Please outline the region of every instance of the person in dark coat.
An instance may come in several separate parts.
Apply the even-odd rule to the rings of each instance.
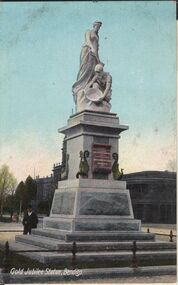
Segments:
[[[30,204],[27,209],[27,213],[24,215],[23,222],[22,222],[24,226],[24,229],[23,234],[25,235],[29,233],[30,235],[31,233],[31,229],[33,228],[37,228],[38,220],[38,218],[36,214],[32,209],[32,207]]]

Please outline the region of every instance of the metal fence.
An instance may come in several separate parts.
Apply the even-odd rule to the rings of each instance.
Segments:
[[[27,253],[40,252],[54,252],[58,253],[62,252],[58,249],[59,250],[51,250],[47,249],[39,250],[10,250],[8,241],[6,241],[5,246],[3,250],[3,259],[1,271],[3,273],[9,273],[9,269],[11,264],[10,255],[10,253],[24,253],[29,252]],[[130,267],[135,268],[139,267],[138,266],[138,262],[137,253],[138,249],[137,245],[137,241],[134,241],[133,240],[131,250],[130,248],[128,249],[132,251],[132,258],[130,262]],[[78,251],[77,247],[77,243],[74,241],[71,246],[71,262],[73,267],[75,268],[76,264],[76,256]],[[159,235],[163,235],[169,237],[169,242],[174,242],[173,237],[176,237],[176,235],[173,235],[173,231],[171,230],[169,234],[165,234],[155,233],[153,234]],[[11,231],[5,230],[0,230],[0,232],[24,232],[21,230],[9,230]],[[148,233],[150,233],[150,229],[148,227],[147,232]]]

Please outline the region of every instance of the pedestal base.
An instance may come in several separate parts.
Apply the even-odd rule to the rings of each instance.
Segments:
[[[115,181],[96,179],[76,179],[74,180],[59,181],[58,188],[55,192],[51,209],[50,217],[44,218],[43,227],[45,228],[49,228],[72,232],[87,231],[85,232],[94,231],[103,231],[107,232],[114,231],[139,231],[142,223],[138,220],[134,220],[133,213],[130,197],[129,190],[126,189],[126,181]]]

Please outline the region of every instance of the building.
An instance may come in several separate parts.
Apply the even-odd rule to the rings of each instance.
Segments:
[[[53,195],[53,177],[51,173],[51,176],[41,177],[37,176],[35,180],[37,184],[37,192],[36,196],[37,204],[41,201],[46,201],[50,199]]]
[[[36,210],[37,208],[39,212],[45,213],[49,213],[51,206],[52,201],[55,189],[57,189],[57,185],[59,180],[60,180],[61,174],[61,169],[62,167],[60,163],[52,165],[54,166],[53,167],[52,172],[54,173],[49,176],[43,177],[36,176],[36,179],[35,179],[37,186],[37,191],[35,204]]]
[[[151,223],[176,223],[176,172],[160,171],[143,171],[124,175],[123,180],[127,180],[127,187],[130,191],[134,214],[135,218],[140,219],[144,222]]]
[[[58,182],[59,180],[60,182],[61,178],[62,164],[58,163],[59,164],[54,164],[53,167],[52,172],[53,170],[53,181],[55,185],[55,186],[57,190]]]
[[[43,208],[47,207],[50,209],[54,193],[55,189],[57,189],[58,185],[58,181],[62,180],[61,179],[61,174],[63,169],[65,169],[66,146],[66,144],[65,139],[65,137],[63,141],[62,154],[62,162],[60,163],[54,164],[53,167],[52,172],[53,172],[50,176],[42,177],[36,176],[36,178],[35,180],[37,184],[36,204],[37,208],[40,203],[42,207]]]

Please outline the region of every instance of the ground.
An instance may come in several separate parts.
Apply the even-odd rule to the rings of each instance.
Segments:
[[[114,284],[112,283],[119,284],[124,284],[124,285],[128,283],[137,283],[141,284],[150,283],[162,283],[166,284],[171,283],[176,283],[177,281],[177,280],[176,276],[170,275],[165,275],[163,276],[155,276],[151,277],[151,276],[138,277],[120,278],[105,279],[97,280],[91,280],[93,279],[82,281],[78,281],[77,283],[92,283],[100,284],[109,283]],[[76,283],[71,281],[70,281],[70,283]],[[67,282],[62,282],[65,283]],[[61,281],[60,283],[62,283]]]
[[[93,279],[83,281],[83,280],[76,282],[79,283],[113,283],[121,284],[134,283],[144,284],[147,283],[162,283],[166,284],[171,283],[177,283],[177,279],[176,276],[172,275],[165,275],[163,276],[153,276],[135,277],[121,278],[103,279],[97,280]],[[4,242],[7,241],[14,240],[15,236],[16,235],[22,233],[23,228],[21,223],[0,223],[0,240],[4,240]],[[148,227],[152,233],[157,232],[155,233],[169,234],[171,229],[172,231],[173,229],[173,234],[176,235],[176,225],[151,224],[145,224],[141,227],[143,231],[147,231]],[[157,239],[162,240],[169,240],[169,236],[163,236],[159,235],[158,234]],[[73,281],[71,281],[69,282],[72,283],[77,283]],[[65,282],[59,282],[62,283],[67,283]],[[3,232],[3,231],[7,231],[8,232]],[[174,240],[176,239],[174,236]],[[52,282],[50,283],[54,283],[56,282]]]

